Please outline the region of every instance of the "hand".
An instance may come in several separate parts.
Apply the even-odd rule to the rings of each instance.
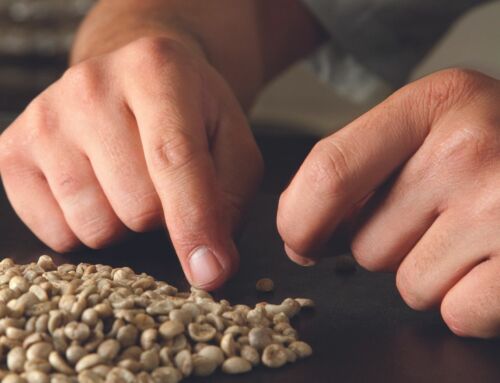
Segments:
[[[455,69],[440,72],[406,86],[384,102],[343,129],[318,143],[307,158],[280,200],[277,223],[289,257],[301,264],[315,263],[314,252],[331,237],[338,225],[354,212],[358,212],[351,248],[356,260],[368,270],[380,271],[389,270],[397,271],[396,282],[403,299],[414,309],[423,310],[439,305],[444,320],[453,332],[461,336],[490,337],[500,335],[500,87],[499,81],[477,73]]]
[[[110,54],[88,60],[69,69],[63,77],[34,100],[25,111],[0,137],[0,169],[6,192],[17,214],[40,239],[56,251],[67,252],[82,243],[92,248],[101,248],[123,238],[129,230],[143,232],[160,227],[165,223],[186,275],[192,284],[207,289],[217,288],[237,269],[239,255],[231,238],[246,203],[257,187],[262,170],[262,160],[242,110],[226,83],[202,56],[179,42],[163,38],[142,38]]]

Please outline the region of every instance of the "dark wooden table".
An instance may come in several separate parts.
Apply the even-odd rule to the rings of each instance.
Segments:
[[[217,298],[226,298],[235,303],[254,304],[261,300],[279,301],[288,296],[311,297],[317,302],[317,309],[298,318],[296,324],[303,339],[311,343],[314,349],[313,357],[276,371],[259,367],[250,374],[237,377],[217,374],[205,382],[347,382],[423,382],[458,383],[465,382],[500,383],[500,341],[483,341],[457,338],[447,329],[437,312],[417,313],[407,308],[396,291],[393,276],[388,274],[372,274],[359,269],[352,275],[338,275],[333,270],[333,257],[313,268],[302,268],[291,263],[285,256],[280,239],[275,228],[275,215],[278,195],[314,142],[310,137],[268,137],[258,139],[269,167],[262,190],[256,199],[238,241],[242,259],[240,272],[224,289],[216,293]],[[102,251],[86,251],[64,256],[56,255],[34,238],[13,213],[4,194],[0,188],[0,257],[13,257],[17,262],[29,262],[44,252],[54,255],[58,261],[78,262],[87,261],[106,263],[116,266],[127,265],[140,272],[145,272],[183,288],[187,286],[166,235],[161,232],[132,237],[123,245]],[[273,278],[277,289],[270,297],[256,294],[254,287],[255,281],[264,275]]]

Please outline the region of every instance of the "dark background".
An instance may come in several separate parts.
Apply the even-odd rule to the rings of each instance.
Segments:
[[[94,0],[0,0],[0,111],[14,113],[24,108],[26,103],[53,81],[58,78],[66,66],[67,56],[75,30],[80,20],[90,7]]]

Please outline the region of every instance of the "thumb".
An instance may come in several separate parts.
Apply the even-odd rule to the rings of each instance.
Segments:
[[[458,71],[447,71],[427,77],[401,89],[379,105],[336,133],[322,140],[313,148],[289,186],[280,197],[277,220],[278,229],[285,243],[285,249],[290,257],[300,263],[305,263],[303,257],[313,258],[312,253],[326,242],[340,223],[355,207],[361,201],[366,198],[395,171],[414,154],[422,144],[436,118],[451,105],[456,97],[452,95]]]

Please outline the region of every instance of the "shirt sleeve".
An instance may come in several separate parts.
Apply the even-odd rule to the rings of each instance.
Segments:
[[[302,0],[331,36],[331,44],[312,60],[312,65],[323,77],[347,89],[350,82],[364,81],[364,88],[375,87],[377,82],[385,82],[394,87],[398,87],[405,83],[413,69],[444,34],[457,18],[473,7],[493,0],[316,0]]]

